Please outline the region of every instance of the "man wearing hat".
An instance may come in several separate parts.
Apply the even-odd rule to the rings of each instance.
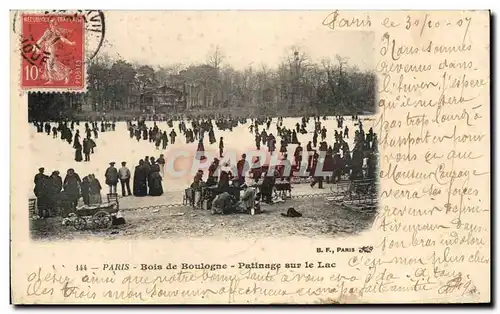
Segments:
[[[44,169],[45,168],[41,167],[37,170],[39,170],[39,173],[35,175],[34,180],[35,185],[39,184],[40,183],[42,182],[40,181],[47,177],[44,173]]]
[[[106,184],[108,185],[110,190],[109,194],[116,194],[117,192],[118,174],[118,170],[114,167],[115,163],[116,162],[110,162],[110,167],[108,167],[105,173]]]
[[[126,166],[126,162],[122,162],[121,164],[122,166],[119,170],[119,177],[121,185],[122,195],[122,196],[126,196],[126,192],[128,192],[128,196],[132,195],[131,194],[130,187],[130,179],[131,175],[130,171]]]
[[[48,195],[49,194],[48,185],[49,177],[44,174],[44,167],[39,168],[39,173],[35,175],[34,180],[35,185],[34,189],[34,193],[37,198],[37,207],[39,212],[37,214],[42,217],[46,215],[46,211],[49,204],[49,200]]]

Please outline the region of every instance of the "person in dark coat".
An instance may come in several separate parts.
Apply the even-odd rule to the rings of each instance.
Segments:
[[[35,175],[34,180],[35,187],[34,188],[34,193],[37,198],[37,202],[38,214],[41,217],[48,217],[48,208],[50,204],[50,198],[49,200],[50,195],[49,186],[49,177],[44,174],[44,167],[39,168],[39,173]]]
[[[67,174],[64,180],[63,185],[64,191],[67,198],[70,203],[71,203],[72,209],[75,209],[78,202],[78,200],[80,196],[80,186],[82,181],[77,173],[75,173],[74,169],[70,168],[69,170],[68,168]]]
[[[89,136],[83,140],[83,149],[84,157],[85,155],[84,161],[90,161],[90,155],[92,148],[92,143],[90,139],[90,136]]]
[[[300,143],[299,143],[294,152],[294,157],[295,163],[299,168],[302,160],[302,158],[303,148]]]
[[[297,136],[297,132],[294,130],[293,129],[292,136],[291,135],[292,139],[291,142],[294,144],[299,144],[299,142]]]
[[[139,142],[141,138],[141,132],[139,128],[138,127],[135,131],[135,136],[137,141]]]
[[[82,178],[81,187],[81,193],[83,201],[85,205],[89,205],[90,204],[89,199],[90,190],[89,179],[90,179],[89,176],[86,176]]]
[[[110,167],[108,167],[105,173],[105,177],[106,181],[105,182],[109,187],[110,194],[116,194],[117,192],[118,174],[118,170],[114,167],[115,163],[116,162],[110,162]]]
[[[256,134],[255,137],[255,142],[257,150],[260,150],[261,137],[260,136],[257,132]]]
[[[219,146],[219,157],[222,158],[223,158],[224,145],[223,141],[223,137],[220,137]]]
[[[154,196],[161,196],[163,193],[162,182],[162,178],[159,172],[159,168],[157,164],[156,164],[154,165],[153,165],[151,169],[152,169],[151,173],[149,175],[149,195]]]
[[[270,174],[264,173],[264,177],[263,181],[261,185],[261,193],[262,201],[269,204],[272,204],[272,195],[275,182],[275,176]]]
[[[102,203],[101,191],[102,189],[101,185],[99,181],[95,176],[94,174],[90,174],[88,177],[89,193],[89,197],[88,195],[89,201],[89,205],[97,205]]]
[[[314,130],[313,141],[313,146],[316,147],[317,147],[318,135],[319,134],[315,131]]]
[[[174,143],[175,145],[175,139],[177,135],[175,131],[175,130],[172,129],[170,133],[170,138],[172,146]]]
[[[145,196],[148,194],[147,187],[147,174],[146,169],[144,166],[144,162],[142,159],[138,162],[140,163],[135,167],[133,185],[133,192],[134,196],[139,196],[137,197]]]
[[[79,141],[77,141],[74,143],[75,153],[75,161],[77,162],[81,162],[83,160],[82,153],[82,146]]]
[[[167,148],[168,144],[168,136],[166,132],[167,131],[164,131],[161,136],[162,145],[162,149],[165,150]]]
[[[79,130],[77,130],[74,136],[73,144],[74,143],[79,142],[80,138]]]
[[[58,172],[57,170],[52,172],[51,176],[49,178],[49,199],[50,205],[48,206],[49,210],[49,215],[51,216],[56,215],[55,210],[58,206],[59,203],[60,193],[62,189],[62,179],[59,174],[59,170]]]

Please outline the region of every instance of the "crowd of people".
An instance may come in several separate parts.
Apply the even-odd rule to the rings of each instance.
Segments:
[[[84,131],[85,135],[82,141],[79,128],[80,121],[76,120],[69,121],[65,120],[51,123],[52,122],[33,121],[33,125],[37,128],[37,133],[45,133],[55,139],[59,136],[61,140],[66,142],[75,149],[75,155],[74,160],[77,162],[90,162],[90,157],[94,152],[97,146],[96,141],[99,137],[99,132],[105,133],[103,132],[115,131],[116,125],[116,121],[101,121],[100,126],[100,132],[99,129],[99,124],[97,121],[87,122],[84,125]]]
[[[345,175],[351,180],[375,179],[378,153],[378,139],[372,128],[365,132],[362,121],[356,116],[350,117],[357,128],[353,133],[348,127],[343,116],[336,116],[337,127],[332,134],[322,123],[327,117],[304,117],[291,128],[284,126],[282,116],[275,119],[270,117],[240,118],[217,116],[206,117],[175,117],[178,121],[174,124],[174,116],[160,124],[154,120],[150,126],[144,118],[133,121],[127,121],[127,130],[130,138],[139,141],[148,141],[158,149],[164,150],[178,141],[180,136],[187,143],[198,142],[197,150],[203,159],[204,140],[207,135],[209,145],[218,144],[219,156],[212,161],[206,176],[201,170],[196,174],[190,187],[194,194],[201,187],[217,187],[221,193],[228,192],[231,187],[247,187],[249,182],[245,176],[249,169],[255,183],[259,185],[259,197],[270,204],[275,183],[278,178],[290,180],[291,173],[285,173],[283,169],[302,170],[302,166],[312,179],[311,186],[323,187],[323,181],[335,183]],[[74,208],[81,196],[85,204],[94,204],[102,201],[100,197],[102,188],[97,178],[92,173],[81,179],[72,169],[68,169],[65,179],[61,179],[57,170],[49,176],[45,175],[42,167],[35,177],[35,190],[41,215],[51,215],[51,209],[61,202],[67,202]],[[121,191],[123,196],[133,195],[139,197],[148,195],[159,196],[163,194],[162,180],[165,175],[165,155],[160,153],[158,158],[147,156],[139,161],[133,170],[133,175],[123,161],[120,169],[115,168],[115,162],[111,163],[105,174],[105,182],[109,187],[109,193],[117,193],[117,184],[121,182]],[[84,127],[85,139],[80,143],[80,132],[74,128],[81,123],[77,121],[61,121],[56,123],[44,122],[34,122],[38,132],[44,132],[67,142],[75,148],[75,161],[90,161],[90,156],[94,151],[100,132],[115,131],[115,121],[105,121],[97,122],[85,122]],[[280,166],[271,171],[265,160],[255,159],[248,161],[244,153],[234,166],[235,170],[228,164],[220,164],[225,152],[223,136],[218,141],[214,130],[232,130],[240,125],[247,125],[250,119],[248,130],[255,138],[255,147],[258,151],[266,148],[270,155],[279,154]],[[288,155],[288,145],[297,145],[290,159]],[[311,134],[310,140],[306,142],[299,141],[298,134],[302,137]],[[329,175],[316,175],[318,167]],[[352,149],[346,140],[353,136]],[[273,120],[277,122],[275,131],[271,129]],[[314,127],[312,132],[307,130],[311,122]],[[193,203],[195,198],[193,194],[190,198]],[[134,184],[130,190],[130,181]]]
[[[248,183],[245,177],[248,169],[252,175],[254,182],[259,188],[258,198],[267,203],[272,203],[272,195],[277,179],[290,181],[293,172],[300,173],[301,167],[306,167],[307,175],[313,177],[311,188],[318,184],[319,189],[323,189],[323,180],[334,183],[341,180],[342,175],[348,175],[349,180],[375,179],[376,174],[378,146],[377,136],[371,127],[366,134],[361,121],[354,115],[351,120],[357,121],[358,128],[354,134],[354,146],[351,151],[345,139],[349,138],[349,127],[343,128],[344,119],[341,115],[337,118],[337,125],[340,131],[335,130],[333,145],[328,145],[327,136],[327,129],[321,125],[321,117],[313,117],[314,127],[312,138],[307,144],[307,154],[305,153],[301,144],[297,139],[297,133],[305,134],[310,118],[303,117],[300,124],[295,124],[295,129],[291,130],[283,126],[283,118],[278,118],[276,125],[277,134],[280,138],[281,146],[279,152],[281,159],[278,166],[274,168],[262,164],[258,157],[251,161],[246,160],[246,154],[242,155],[236,166],[235,175],[231,171],[221,170],[227,165],[221,165],[219,159],[215,157],[209,168],[206,183],[202,180],[203,172],[199,171],[190,187],[190,196],[191,204],[195,205],[195,192],[203,193],[208,188],[215,187],[223,196],[224,202],[211,193],[207,198],[209,206],[229,206],[234,209],[237,203],[237,195],[231,192],[232,187],[247,187]],[[255,136],[256,149],[260,150],[262,145],[267,147],[270,154],[275,153],[276,141],[275,135],[268,133],[272,119],[254,119],[248,128]],[[292,160],[288,160],[288,144],[297,144]],[[317,174],[317,167],[321,167],[322,173],[328,173],[326,177],[322,174]],[[219,210],[214,212],[231,212],[231,209]],[[233,196],[233,201],[229,202],[228,194]],[[303,156],[307,156],[307,164],[304,160]],[[200,195],[197,199],[202,199],[204,195]],[[260,133],[258,127],[263,128]],[[318,137],[322,139],[318,144]],[[286,169],[290,170],[287,174]]]
[[[37,215],[43,218],[59,215],[65,216],[70,212],[75,210],[80,199],[82,200],[84,205],[92,206],[101,204],[103,202],[101,193],[103,189],[99,180],[94,174],[89,174],[83,178],[72,168],[67,170],[64,180],[62,179],[58,170],[54,170],[49,177],[45,174],[45,170],[42,166],[34,178],[34,193],[37,199]],[[160,169],[158,162],[152,157],[150,158],[146,157],[147,162],[141,160],[139,165],[135,167],[133,193],[134,196],[159,196],[163,194],[162,179],[159,173]],[[109,189],[108,195],[117,194],[117,186],[119,181],[121,185],[121,192],[123,197],[132,195],[130,185],[131,173],[126,164],[126,162],[122,162],[119,170],[115,166],[115,162],[110,162],[109,166],[106,170],[105,175],[105,183]]]

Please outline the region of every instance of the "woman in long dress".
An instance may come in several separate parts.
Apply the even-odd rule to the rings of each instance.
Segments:
[[[75,161],[80,162],[83,160],[82,151],[82,146],[79,141],[77,141],[74,143],[75,153]]]
[[[150,159],[151,164],[150,171],[148,177],[149,195],[154,196],[159,196],[163,194],[162,182],[162,178],[160,174],[160,168],[159,164],[157,164],[153,156]]]
[[[163,194],[162,182],[162,178],[159,172],[155,169],[150,175],[149,184],[149,195],[154,196],[159,196]]]
[[[134,175],[133,188],[133,192],[134,196],[139,196],[139,197],[148,195],[147,194],[147,174],[146,170],[144,166],[144,160],[140,159],[139,163],[135,168]]]
[[[102,199],[101,192],[102,188],[100,183],[98,179],[96,178],[94,174],[90,174],[89,177],[89,205],[95,205],[100,204],[102,203]]]
[[[157,161],[158,164],[160,169],[160,174],[163,178],[164,176],[164,172],[165,166],[166,160],[165,162],[164,154],[160,154],[160,155]]]

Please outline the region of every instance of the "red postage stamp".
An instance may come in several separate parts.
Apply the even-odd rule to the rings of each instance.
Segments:
[[[21,88],[25,90],[35,89],[44,90],[84,90],[86,81],[84,64],[85,52],[85,27],[83,17],[74,15],[23,14],[21,18],[22,32],[21,51],[22,57],[21,80]]]

